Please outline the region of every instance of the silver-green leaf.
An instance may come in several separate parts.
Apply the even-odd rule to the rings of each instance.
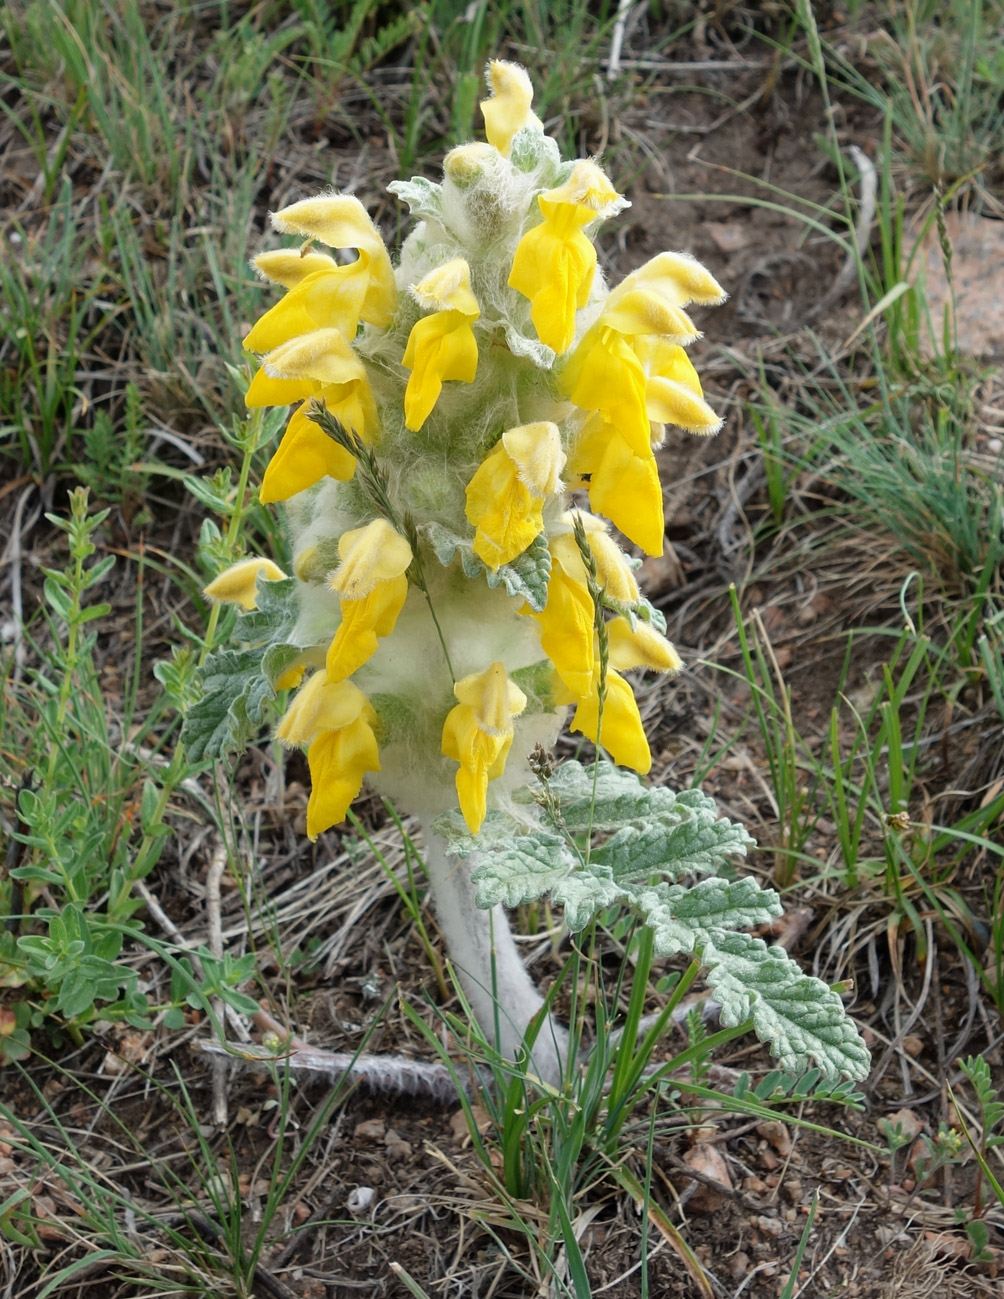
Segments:
[[[843,1076],[858,1080],[867,1076],[871,1058],[852,1021],[848,1018],[839,996],[820,980],[808,975],[779,947],[768,947],[760,938],[722,930],[704,944],[701,954],[709,987],[720,1004],[722,1022],[730,1027],[752,1017],[757,1036],[768,1045],[783,1070],[801,1073],[813,1059],[829,1082]]]

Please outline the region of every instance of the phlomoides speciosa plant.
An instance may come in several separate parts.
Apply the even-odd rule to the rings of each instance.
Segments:
[[[216,755],[254,735],[279,692],[293,691],[276,733],[285,745],[305,746],[312,780],[306,827],[311,839],[344,819],[364,782],[421,821],[432,896],[450,956],[481,1026],[510,1059],[544,1003],[520,960],[504,908],[549,895],[576,931],[601,909],[620,904],[652,929],[657,954],[690,953],[700,960],[726,1026],[751,1020],[784,1069],[797,1071],[813,1060],[828,1078],[864,1076],[869,1058],[835,991],[805,974],[784,952],[744,932],[780,914],[779,896],[728,868],[753,842],[701,792],[644,787],[652,757],[627,672],[677,673],[683,665],[609,525],[651,556],[663,551],[663,500],[654,453],[668,424],[705,436],[719,428],[686,349],[699,334],[685,308],[718,304],[726,295],[709,272],[686,253],[663,252],[611,288],[598,268],[593,236],[628,204],[592,159],[565,161],[532,110],[530,80],[519,66],[493,61],[483,111],[488,142],[459,146],[446,156],[440,184],[419,177],[389,186],[416,219],[395,264],[361,201],[335,193],[302,199],[272,215],[274,229],[304,242],[257,255],[260,276],[286,291],[243,340],[261,361],[245,397],[251,409],[296,405],[262,480],[260,500],[284,503],[294,559],[289,577],[269,558],[249,556],[218,575],[206,594],[243,606],[229,645],[210,656],[183,734],[191,757]],[[566,1065],[567,1031],[548,1017],[532,1043],[531,1071],[554,1083]],[[544,755],[566,723],[598,747],[595,765],[566,762],[552,772]]]

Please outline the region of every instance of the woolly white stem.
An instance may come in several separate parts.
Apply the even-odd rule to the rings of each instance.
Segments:
[[[471,857],[461,860],[449,854],[444,840],[423,823],[427,865],[433,901],[449,955],[480,1026],[504,1058],[512,1059],[523,1042],[524,1034],[531,1019],[539,1012],[544,1002],[522,963],[504,909],[499,905],[488,912],[475,905],[475,887],[469,878],[475,860]],[[568,1031],[549,1016],[537,1035],[531,1054],[530,1071],[551,1085],[559,1085],[568,1049]]]

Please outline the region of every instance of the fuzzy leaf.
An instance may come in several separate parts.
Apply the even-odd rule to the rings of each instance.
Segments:
[[[415,176],[410,181],[398,180],[390,183],[387,188],[409,206],[411,215],[418,219],[440,219],[442,215],[442,189],[440,185],[420,176]]]
[[[615,831],[632,823],[642,823],[642,828],[655,824],[680,826],[678,837],[665,859],[681,862],[673,874],[681,874],[688,870],[706,873],[717,868],[717,863],[724,854],[738,853],[743,855],[755,842],[739,824],[721,820],[714,800],[699,790],[688,790],[677,793],[663,787],[645,787],[634,774],[618,768],[605,759],[594,768],[571,760],[562,764],[548,783],[550,790],[560,803],[563,824],[572,833]],[[535,801],[533,792],[515,795],[520,802]]]
[[[870,1054],[845,1012],[840,997],[820,980],[807,975],[780,947],[768,947],[762,940],[746,934],[719,931],[702,947],[701,958],[707,969],[706,980],[720,1006],[722,1022],[730,1027],[752,1017],[758,1038],[770,1045],[771,1052],[785,1072],[802,1073],[812,1058],[830,1083],[843,1075],[854,1080],[866,1077],[870,1066]]]
[[[662,822],[641,827],[627,826],[618,831],[592,854],[592,862],[609,865],[620,882],[632,879],[641,881],[655,873],[677,879],[686,874],[705,875],[716,874],[726,856],[732,854],[744,855],[751,842],[750,837],[740,825],[718,817],[715,806],[692,809],[679,799],[671,812],[664,813]],[[669,823],[674,814],[689,818],[674,825]]]
[[[575,760],[564,762],[549,781],[549,789],[560,804],[563,823],[573,833],[613,830],[633,821],[650,820],[660,812],[670,812],[675,805],[678,796],[671,791],[660,788],[646,788],[634,774],[618,768],[606,760],[601,760],[596,768],[592,765],[586,767]],[[535,803],[537,790],[517,791],[514,797],[521,803]]]
[[[432,827],[447,841],[451,854],[468,859],[472,879],[477,886],[476,900],[477,906],[486,909],[501,903],[510,907],[539,898],[554,888],[576,866],[576,858],[560,835],[542,829],[529,833],[514,833],[515,828],[510,818],[497,811],[489,811],[477,835],[469,834],[460,812],[450,812],[438,818]]]
[[[254,648],[238,651],[219,651],[209,656],[202,671],[203,695],[189,710],[185,718],[181,736],[188,758],[193,762],[219,757],[228,752],[241,750],[257,733],[263,723],[267,706],[275,697],[275,692],[262,669],[262,650]]]
[[[571,931],[576,932],[584,928],[598,911],[619,901],[626,900],[624,890],[614,879],[608,868],[597,867],[592,861],[588,867],[573,871],[551,889],[552,901],[563,908],[565,921]]]
[[[495,576],[504,583],[509,596],[519,596],[525,599],[533,609],[540,612],[547,602],[547,588],[551,570],[551,555],[543,535],[538,535],[528,548],[508,564],[501,567],[496,575],[489,574],[489,586],[495,585],[491,578]]]
[[[478,834],[472,835],[461,812],[457,809],[446,813],[435,819],[432,829],[447,841],[449,853],[462,858],[512,838],[516,831],[511,818],[496,810],[489,808]]]
[[[646,922],[654,931],[656,951],[663,956],[699,950],[714,938],[715,933],[727,929],[740,929],[770,922],[783,912],[778,895],[772,890],[765,891],[749,876],[732,881],[711,877],[699,881],[691,887],[665,883],[636,891],[631,899],[646,917]]]
[[[296,621],[295,578],[273,582],[260,580],[256,587],[257,609],[236,618],[231,639],[245,647],[238,650],[219,650],[208,656],[198,677],[202,693],[186,712],[181,738],[190,761],[197,762],[242,749],[255,736],[265,720],[268,706],[276,695],[271,683],[300,653],[286,642]]]
[[[538,536],[524,552],[511,562],[494,571],[486,567],[474,552],[472,539],[464,538],[442,525],[434,522],[422,527],[442,567],[448,567],[459,557],[465,577],[475,578],[484,573],[490,589],[503,585],[510,596],[523,599],[538,612],[543,609],[547,598],[547,585],[550,574],[551,557],[543,536]]]
[[[298,583],[295,578],[290,577],[277,581],[269,581],[259,578],[256,588],[256,598],[257,608],[237,618],[232,639],[250,645],[280,644],[285,642],[291,634],[298,615],[296,592]]]
[[[510,907],[538,899],[562,881],[575,866],[575,858],[559,836],[540,832],[514,839],[477,855],[471,877],[477,887],[476,906],[487,909],[500,903]]]

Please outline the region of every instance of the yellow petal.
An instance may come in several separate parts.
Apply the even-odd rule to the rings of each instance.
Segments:
[[[419,320],[411,330],[403,361],[412,371],[406,389],[404,401],[406,427],[412,431],[420,430],[437,402],[445,380],[472,382],[477,374],[478,349],[468,316],[457,310],[444,310]]]
[[[623,552],[614,540],[606,531],[597,530],[587,534],[587,540],[596,562],[598,583],[611,598],[622,603],[631,604],[638,600],[640,595],[638,584]]]
[[[640,592],[633,572],[623,552],[607,531],[606,525],[593,515],[581,510],[567,511],[560,522],[569,529],[577,518],[582,523],[586,536],[586,540],[595,562],[597,584],[613,599],[625,604],[631,604],[638,600]],[[553,559],[560,564],[569,575],[584,585],[587,579],[582,558],[575,536],[569,531],[553,536],[550,546]]]
[[[327,652],[326,669],[330,681],[341,681],[350,676],[368,661],[377,650],[379,638],[391,634],[407,598],[409,581],[402,576],[378,583],[366,596],[359,599],[343,599],[341,604],[342,620]]]
[[[457,705],[449,713],[444,724],[442,747],[443,755],[460,763],[455,779],[458,802],[470,832],[477,835],[486,814],[489,771],[493,769],[505,743],[505,738],[488,736],[478,727],[473,710],[463,705]]]
[[[531,301],[531,318],[540,340],[557,353],[565,352],[574,338],[576,310],[588,301],[596,264],[595,247],[578,228],[563,229],[555,220],[549,220],[525,233],[517,247],[507,283]]]
[[[484,116],[487,140],[507,158],[515,135],[523,127],[533,126],[542,129],[542,124],[531,109],[533,89],[525,69],[514,63],[498,60],[489,62],[487,77],[492,96],[479,104]]]
[[[587,160],[578,161],[566,183],[542,194],[538,200],[545,221],[524,234],[517,247],[508,283],[531,301],[531,317],[540,339],[559,354],[571,345],[575,330],[575,312],[588,301],[596,264],[596,249],[582,231],[582,227],[619,209],[625,203],[598,166]]]
[[[692,256],[683,253],[663,252],[626,277],[611,296],[616,299],[616,295],[642,285],[674,306],[685,306],[692,301],[704,305],[720,305],[728,296],[707,269]]]
[[[561,490],[560,472],[565,460],[558,427],[549,421],[544,421],[508,430],[471,479],[466,490],[466,518],[477,529],[474,541],[474,552],[494,571],[523,552],[543,529],[542,504],[545,497]]]
[[[368,274],[369,281],[364,301],[363,318],[380,327],[386,326],[392,319],[396,305],[397,293],[391,262],[382,238],[359,200],[351,196],[327,195],[301,200],[272,215],[272,224],[276,230],[316,239],[330,247],[341,249],[355,248],[369,256]]]
[[[616,296],[612,294],[604,308],[598,323],[628,336],[643,334],[657,334],[680,344],[687,344],[701,336],[685,311],[662,298],[645,287],[638,287]]]
[[[333,265],[305,277],[259,319],[243,341],[243,346],[250,351],[267,352],[296,337],[324,327],[335,327],[347,339],[352,339],[356,333],[369,279],[366,255],[361,255],[354,264],[346,266]]]
[[[339,331],[333,328],[324,328],[291,340],[266,355],[248,390],[245,401],[249,408],[284,405],[312,397],[323,400],[332,414],[366,440],[374,434],[377,419],[375,402],[363,364]]]
[[[638,619],[633,629],[627,619],[618,616],[610,621],[607,628],[610,662],[617,669],[623,671],[639,668],[665,673],[676,673],[683,669],[683,662],[673,645],[649,624]]]
[[[355,472],[356,462],[353,456],[324,432],[308,415],[309,402],[305,402],[293,415],[264,475],[259,494],[262,504],[284,501],[315,484],[326,476],[342,481],[350,480]]]
[[[601,412],[606,422],[616,427],[621,436],[639,451],[649,448],[650,422],[646,406],[646,377],[643,367],[630,343],[613,328],[600,327],[590,330],[576,348],[562,376],[562,385],[570,392],[571,400],[582,409]]]
[[[700,379],[684,349],[660,337],[639,337],[633,345],[647,375],[646,399],[649,418],[659,423],[671,423],[697,434],[710,435],[719,431],[722,421],[704,400]]]
[[[547,600],[544,610],[533,615],[539,624],[542,648],[565,684],[576,698],[586,694],[591,684],[595,663],[595,613],[593,603],[584,582],[585,575],[579,558],[582,581],[568,574],[563,564],[555,560],[548,583]]]
[[[345,533],[339,541],[340,566],[330,578],[330,585],[340,596],[342,620],[327,653],[326,664],[329,680],[341,680],[351,675],[377,651],[378,639],[392,632],[408,594],[408,581],[405,572],[412,560],[411,546],[384,519],[376,519],[364,527]]]
[[[541,421],[508,429],[502,436],[502,443],[514,463],[519,481],[534,495],[542,498],[562,490],[561,474],[566,458],[561,445],[560,429],[551,421]]]
[[[363,364],[341,332],[335,328],[320,328],[306,335],[292,339],[269,352],[263,359],[262,368],[266,375],[276,380],[309,379],[324,385],[337,385],[358,382],[366,378]],[[262,402],[258,404],[281,404]]]
[[[284,744],[293,745],[309,743],[324,731],[336,731],[347,727],[363,714],[375,716],[364,693],[350,681],[331,682],[324,669],[312,674],[293,698],[276,731],[277,736]]]
[[[301,248],[270,250],[257,255],[253,260],[253,265],[264,278],[291,290],[307,277],[320,271],[338,269],[338,263],[330,256],[305,246]]]
[[[474,710],[479,728],[492,735],[501,735],[511,729],[511,718],[522,713],[527,703],[526,695],[507,676],[503,662],[496,661],[481,673],[469,674],[454,685],[454,693],[460,704],[470,706]]]
[[[586,210],[582,213],[576,212],[576,222],[581,225],[608,216],[629,205],[613,186],[602,169],[590,160],[578,160],[564,184],[541,194],[539,200],[541,210],[549,214],[559,207]]]
[[[378,518],[361,528],[348,531],[341,536],[338,547],[341,564],[331,578],[331,587],[345,599],[356,600],[367,595],[381,582],[400,577],[404,574],[412,562],[413,554],[410,544],[384,519]]]
[[[474,835],[478,832],[485,816],[488,783],[502,774],[513,736],[512,718],[522,712],[526,705],[526,697],[507,677],[503,663],[496,662],[483,672],[469,675],[456,684],[454,691],[459,702],[449,713],[444,723],[442,738],[442,753],[461,764],[455,778],[459,803],[469,829]]]
[[[630,684],[615,671],[609,669],[606,676],[606,691],[601,723],[599,715],[598,680],[598,667],[591,693],[579,701],[570,726],[571,731],[578,731],[598,745],[606,749],[617,764],[629,767],[641,774],[645,774],[651,769],[651,754],[638,708]]]
[[[204,588],[204,594],[211,599],[223,603],[238,603],[248,611],[256,609],[256,589],[259,576],[271,581],[283,580],[286,575],[272,560],[260,557],[252,557],[238,562],[220,574]]]
[[[472,291],[469,264],[462,258],[455,258],[430,272],[419,282],[411,287],[410,291],[421,306],[426,310],[461,312],[470,319],[477,319],[480,315],[480,309]]]
[[[542,500],[532,495],[518,479],[514,464],[501,441],[476,471],[466,489],[466,518],[476,528],[473,550],[493,572],[523,552],[543,529]]]
[[[662,489],[654,457],[649,449],[646,457],[637,456],[623,438],[611,437],[602,457],[591,474],[588,485],[590,508],[609,519],[627,537],[650,555],[662,555],[665,525]]]
[[[311,774],[312,788],[307,811],[307,834],[312,841],[327,828],[345,820],[350,804],[359,795],[366,772],[380,772],[379,752],[372,724],[375,720],[375,714],[367,702],[365,712],[346,727],[336,731],[324,732],[310,744],[307,755]]]

